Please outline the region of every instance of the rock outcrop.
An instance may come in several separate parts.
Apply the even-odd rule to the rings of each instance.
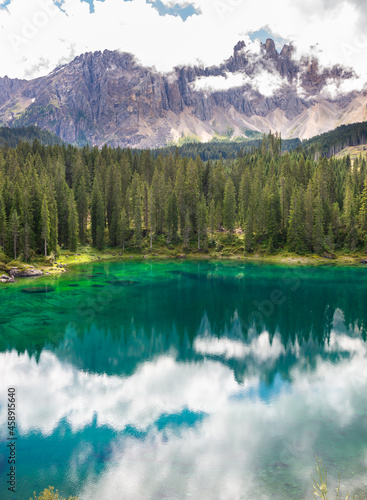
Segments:
[[[3,274],[4,275],[0,275],[0,282],[5,283],[13,283],[15,281],[14,277]]]
[[[42,276],[43,274],[42,270],[37,269],[32,266],[22,269],[16,268],[18,267],[10,268],[8,272],[9,272],[10,277],[14,278],[25,277],[33,277]]]
[[[316,58],[295,60],[293,46],[287,45],[278,53],[273,40],[268,39],[255,54],[242,40],[234,48],[232,56],[218,66],[206,67],[180,67],[168,74],[161,74],[154,69],[141,66],[131,54],[108,51],[83,54],[44,77],[29,81],[0,78],[0,125],[37,125],[54,133],[67,142],[79,144],[89,143],[100,146],[107,143],[113,146],[146,147],[164,146],[168,142],[190,134],[207,141],[217,135],[246,136],[246,130],[279,131],[285,137],[307,137],[333,128],[338,124],[365,119],[367,97],[363,94],[351,93],[341,99],[327,98],[321,95],[330,82],[338,83],[353,77],[353,73],[340,67],[321,69]]]

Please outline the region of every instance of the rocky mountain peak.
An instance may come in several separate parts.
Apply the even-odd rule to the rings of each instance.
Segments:
[[[279,53],[273,40],[269,38],[260,47],[260,53],[254,53],[242,40],[235,45],[231,57],[218,66],[205,67],[201,66],[179,67],[168,74],[159,73],[155,69],[141,66],[133,55],[109,50],[85,53],[44,77],[29,81],[0,78],[0,125],[37,125],[53,132],[67,142],[103,145],[107,143],[115,146],[146,147],[162,146],[185,135],[191,135],[207,140],[232,130],[233,137],[244,136],[248,129],[266,132],[270,129],[281,132],[283,136],[304,137],[330,129],[336,120],[347,123],[349,104],[356,122],[356,107],[364,112],[367,98],[362,98],[353,106],[353,97],[345,96],[340,100],[341,112],[334,108],[339,101],[326,104],[319,93],[330,80],[341,81],[354,75],[341,68],[320,69],[317,60],[310,58],[294,60],[294,46],[286,44]],[[323,106],[322,111],[312,114],[316,106]]]

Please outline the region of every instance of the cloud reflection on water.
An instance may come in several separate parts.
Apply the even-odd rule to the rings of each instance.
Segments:
[[[309,352],[311,340],[300,345],[296,342],[285,347],[277,334],[271,338],[268,332],[250,336],[246,341],[225,337],[217,338],[210,334],[205,315],[192,349],[198,355],[182,360],[174,350],[140,363],[132,374],[119,376],[87,372],[47,350],[42,351],[39,360],[13,351],[0,354],[0,377],[3,386],[17,386],[19,405],[18,424],[24,439],[37,430],[44,438],[51,437],[63,419],[69,423],[73,433],[81,432],[81,440],[68,460],[70,474],[79,486],[83,481],[78,475],[78,462],[97,459],[83,438],[83,430],[97,417],[97,426],[107,426],[118,433],[110,438],[110,449],[103,473],[97,475],[92,468],[82,490],[82,499],[89,500],[105,499],[184,498],[186,494],[195,498],[210,499],[255,498],[260,489],[264,500],[272,490],[277,498],[302,498],[310,484],[310,472],[314,465],[314,454],[324,457],[333,474],[338,470],[348,471],[348,462],[353,460],[358,480],[350,486],[356,487],[366,474],[367,443],[363,438],[366,434],[367,346],[356,332],[346,330],[341,310],[334,313],[333,326],[329,340],[311,362]],[[157,425],[163,417],[182,414],[185,410],[193,414],[204,414],[203,418],[181,426],[173,420],[163,425]],[[234,358],[244,362],[243,381],[236,380],[231,362]],[[144,440],[121,434],[128,426],[144,432]],[[0,421],[5,422],[5,391],[0,392]],[[277,376],[268,378],[267,386],[269,397],[264,400],[262,392],[267,376],[264,369]],[[282,368],[285,359],[292,359],[286,381]]]

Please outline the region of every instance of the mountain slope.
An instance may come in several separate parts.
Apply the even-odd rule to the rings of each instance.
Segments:
[[[337,98],[327,97],[330,85],[337,86],[355,77],[352,72],[339,67],[321,69],[315,59],[295,60],[293,46],[285,45],[280,53],[276,51],[274,41],[270,40],[254,48],[240,42],[235,46],[231,57],[218,66],[208,67],[181,67],[168,74],[158,73],[155,69],[141,66],[130,54],[107,51],[83,54],[44,77],[29,81],[0,78],[0,124],[12,126],[37,125],[54,133],[67,142],[81,144],[88,142],[99,146],[105,143],[115,146],[150,147],[162,146],[189,135],[205,142],[217,136],[246,137],[246,130],[279,131],[285,137],[307,138],[319,133],[332,129],[341,124],[366,120],[367,93],[352,92]]]
[[[57,136],[49,131],[40,129],[39,127],[32,126],[30,127],[11,128],[7,127],[0,127],[0,147],[4,147],[6,145],[12,148],[16,147],[19,141],[31,143],[36,139],[38,140],[40,144],[48,146],[56,145],[60,145],[64,144],[62,140]]]

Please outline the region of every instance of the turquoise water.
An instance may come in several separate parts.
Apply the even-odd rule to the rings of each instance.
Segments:
[[[231,262],[127,262],[81,266],[63,276],[20,281],[0,288],[0,499],[26,499],[52,484],[64,495],[79,495],[83,500],[208,499],[311,499],[313,473],[317,456],[323,460],[332,487],[336,485],[340,470],[342,490],[356,493],[358,499],[367,498],[367,270],[348,268],[300,268]],[[6,400],[8,387],[16,387],[17,444],[16,449],[16,494],[9,493],[4,486],[8,470],[6,444]]]

